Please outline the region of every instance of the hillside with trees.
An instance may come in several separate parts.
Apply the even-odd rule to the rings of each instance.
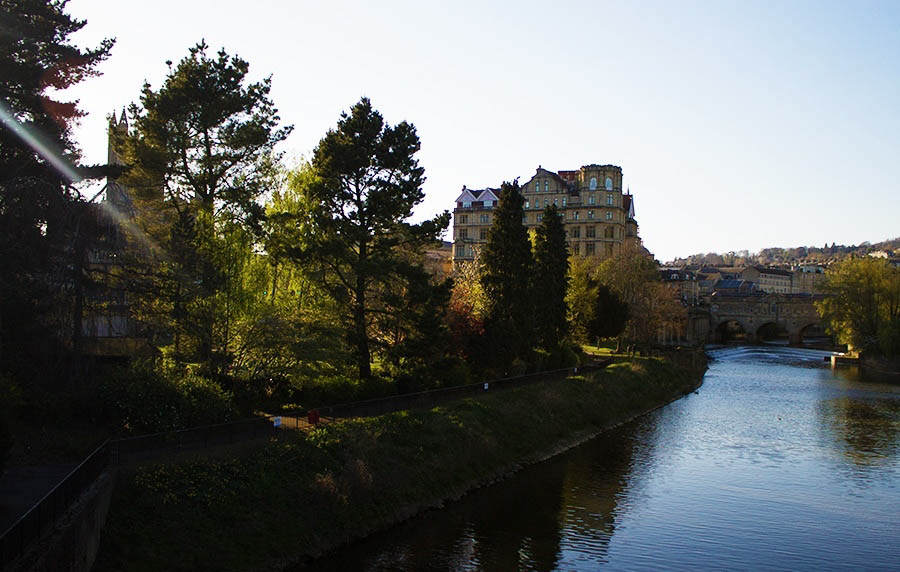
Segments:
[[[682,266],[687,265],[737,267],[752,265],[774,266],[789,266],[799,264],[828,264],[845,259],[866,256],[871,253],[882,251],[898,256],[900,252],[900,237],[872,244],[867,242],[857,245],[846,245],[826,244],[821,247],[811,246],[788,248],[771,247],[763,249],[757,253],[752,253],[746,250],[723,253],[702,253],[674,259],[665,264],[669,266]]]

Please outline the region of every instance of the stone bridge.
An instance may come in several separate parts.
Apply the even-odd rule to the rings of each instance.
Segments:
[[[766,330],[773,328],[787,333],[791,344],[802,344],[804,334],[812,327],[824,325],[813,303],[824,298],[820,295],[800,294],[730,293],[717,292],[709,298],[709,332],[713,342],[720,343],[727,337],[729,325],[733,328],[735,324],[743,330],[747,342],[752,343],[759,341]]]

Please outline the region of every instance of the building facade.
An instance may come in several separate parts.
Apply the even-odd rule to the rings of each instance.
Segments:
[[[555,205],[563,217],[571,255],[587,257],[606,258],[620,251],[624,244],[639,246],[640,242],[634,208],[633,195],[622,192],[622,169],[613,165],[586,165],[577,170],[554,172],[538,167],[534,176],[519,188],[524,198],[524,224],[530,231],[541,225],[544,208]],[[499,199],[500,189],[469,190],[464,186],[454,209],[453,240],[453,264],[475,259],[481,245],[485,244],[492,222],[492,212]]]

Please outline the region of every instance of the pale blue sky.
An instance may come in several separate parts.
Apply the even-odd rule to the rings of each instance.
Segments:
[[[880,241],[900,235],[900,2],[468,2],[321,2],[127,1],[71,0],[68,12],[89,22],[75,40],[86,46],[113,35],[118,41],[101,75],[72,90],[89,114],[76,134],[89,163],[106,160],[105,115],[136,99],[145,79],[157,88],[166,74],[165,60],[179,61],[199,39],[249,60],[253,77],[273,75],[273,97],[284,121],[296,127],[285,148],[289,156],[307,155],[344,110],[366,94],[392,124],[404,119],[416,124],[423,145],[419,160],[426,170],[426,200],[416,211],[420,219],[451,207],[462,185],[478,189],[518,177],[527,181],[539,164],[551,170],[574,169],[588,163],[619,164],[633,193],[644,244],[663,261],[697,252]]]

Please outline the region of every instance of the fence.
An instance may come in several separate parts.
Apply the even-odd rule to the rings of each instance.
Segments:
[[[321,420],[330,421],[340,418],[376,416],[391,412],[410,409],[431,408],[447,402],[491,391],[523,386],[544,381],[563,379],[575,373],[593,371],[606,367],[612,360],[606,360],[598,363],[572,368],[567,368],[493,380],[485,382],[426,391],[328,406],[314,410]],[[289,428],[306,429],[313,425],[308,421],[310,410],[292,410],[282,413],[282,424]]]
[[[226,444],[274,435],[278,432],[271,419],[259,417],[246,420],[107,441],[92,453],[0,537],[0,570],[4,568],[25,553],[32,543],[43,538],[54,530],[56,521],[110,464],[117,465],[149,457],[164,449],[186,450]],[[589,365],[498,379],[486,382],[335,405],[315,410],[321,421],[333,421],[337,418],[374,416],[405,409],[430,408],[447,402],[490,391],[523,386],[544,381],[563,379],[574,373],[592,371],[604,368],[611,360]],[[283,426],[305,429],[315,426],[308,419],[310,410],[294,410],[283,413],[281,417]]]
[[[70,472],[66,477],[11,526],[0,538],[0,569],[4,568],[25,552],[33,542],[39,540],[54,530],[57,520],[71,505],[100,475],[109,463],[110,442],[106,441]]]
[[[186,450],[234,443],[251,439],[276,435],[276,430],[265,416],[250,419],[220,424],[145,435],[115,440],[110,442],[111,462],[116,465],[133,461],[155,454],[164,449]]]

